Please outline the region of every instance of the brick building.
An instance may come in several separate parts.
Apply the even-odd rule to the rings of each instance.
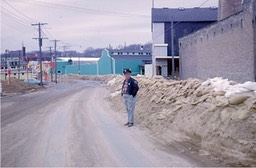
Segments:
[[[180,46],[181,69],[180,74],[182,79],[186,79],[192,77],[202,79],[212,78],[217,76],[227,78],[238,82],[255,81],[256,75],[256,26],[255,22],[256,18],[256,0],[219,0],[219,20],[218,22],[200,30],[179,40]]]
[[[218,11],[217,7],[202,8],[197,7],[193,8],[152,8],[152,39],[153,47],[152,51],[153,67],[153,75],[157,75],[168,76],[172,74],[172,51],[173,51],[175,63],[175,72],[178,76],[179,66],[179,38],[183,37],[194,32],[215,22],[218,20]],[[172,49],[172,30],[173,32],[173,37],[174,45]],[[171,28],[173,23],[173,29]]]

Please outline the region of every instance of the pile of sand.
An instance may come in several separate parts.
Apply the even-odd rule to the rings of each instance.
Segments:
[[[244,84],[240,84],[220,78],[210,79],[204,82],[197,79],[192,79],[181,81],[168,81],[161,77],[150,78],[142,77],[136,77],[139,83],[140,89],[137,97],[138,99],[136,107],[136,125],[148,128],[153,134],[164,140],[168,143],[178,142],[184,144],[188,144],[195,151],[204,156],[221,161],[230,166],[256,166],[256,92],[256,83],[252,82],[248,82]],[[114,108],[118,111],[125,111],[120,93],[123,76],[105,76],[103,77],[94,77],[98,80],[102,79],[108,82],[109,88],[111,92],[110,98]],[[86,79],[93,79],[93,77],[83,77]]]
[[[34,91],[40,89],[41,87],[37,85],[24,82],[25,81],[21,81],[15,78],[11,78],[11,83],[9,84],[8,85],[8,81],[3,80],[1,81],[2,87],[2,93],[3,95],[13,93],[24,93],[28,91]]]

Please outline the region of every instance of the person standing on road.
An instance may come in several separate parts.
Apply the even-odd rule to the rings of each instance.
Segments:
[[[129,69],[124,69],[123,74],[124,72],[125,79],[123,82],[122,89],[122,93],[121,93],[124,99],[125,106],[128,114],[128,122],[125,124],[123,125],[130,127],[132,127],[134,124],[134,113],[136,101],[136,96],[139,89],[138,82],[134,79],[131,76],[131,70]]]

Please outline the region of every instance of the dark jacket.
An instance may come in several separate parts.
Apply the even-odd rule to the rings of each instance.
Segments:
[[[128,94],[133,96],[134,98],[136,96],[139,89],[138,83],[135,79],[131,78],[128,80],[128,86],[127,90]],[[122,91],[125,83],[125,80],[123,82],[122,89]]]

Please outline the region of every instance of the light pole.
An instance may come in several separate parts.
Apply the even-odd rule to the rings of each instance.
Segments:
[[[80,55],[78,55],[78,72],[80,76]]]
[[[7,80],[7,56],[9,52],[10,51],[6,49],[5,52],[5,80]]]
[[[172,78],[174,81],[174,75],[175,67],[174,52],[174,24],[172,19],[171,26],[171,46],[172,50],[171,48],[172,52],[171,50],[172,56]]]

